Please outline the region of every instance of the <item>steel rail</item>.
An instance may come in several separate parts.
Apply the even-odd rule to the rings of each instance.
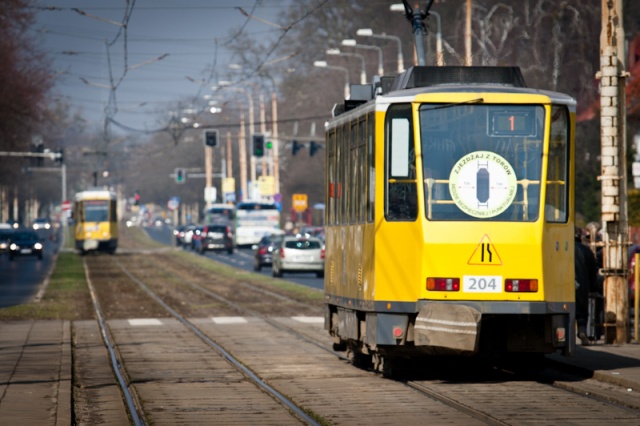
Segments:
[[[265,382],[252,371],[246,367],[237,359],[222,347],[210,338],[197,327],[165,302],[143,282],[134,276],[120,262],[115,261],[122,271],[154,300],[164,308],[176,319],[196,335],[204,342],[213,348],[235,367],[244,374],[259,387],[268,393],[303,420],[312,425],[316,426],[320,426],[320,424],[288,398],[283,395]]]
[[[125,380],[126,372],[123,371],[122,364],[119,360],[108,332],[107,327],[94,287],[90,278],[90,274],[85,259],[83,259],[83,266],[87,283],[98,320],[99,325],[104,344],[108,351],[110,356],[111,365],[116,376],[121,390],[124,394],[128,410],[132,420],[136,426],[141,426],[146,425],[141,416],[142,410],[134,400],[134,393],[129,390],[128,380]]]

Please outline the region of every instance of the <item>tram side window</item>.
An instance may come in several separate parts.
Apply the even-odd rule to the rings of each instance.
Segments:
[[[411,113],[411,106],[407,104],[391,106],[387,113],[385,129],[386,139],[386,183],[385,218],[390,221],[414,221],[417,217],[417,195],[415,161],[415,154]]]
[[[366,162],[366,122],[365,117],[362,117],[359,122],[358,155],[357,164],[358,184],[357,182],[358,187],[357,191],[358,195],[357,218],[357,222],[361,223],[365,222],[365,210],[366,206],[365,202],[367,195],[367,187],[365,178]]]
[[[357,165],[358,153],[357,155],[358,147],[358,132],[357,121],[354,121],[351,125],[351,130],[349,150],[350,155],[349,178],[348,182],[349,200],[349,223],[352,224],[357,223],[357,208],[358,204],[357,197],[359,190],[357,186]]]
[[[375,146],[374,142],[375,138],[374,114],[370,113],[367,118],[367,146],[368,166],[367,170],[368,176],[368,185],[367,208],[367,222],[371,223],[374,219],[375,199]]]
[[[340,224],[342,216],[341,211],[342,183],[343,184],[342,178],[343,174],[342,169],[342,143],[344,136],[342,127],[338,127],[336,130],[336,142],[335,146],[336,152],[336,158],[335,162],[336,172],[336,179],[334,185],[335,209],[335,224]]]
[[[327,136],[327,149],[328,153],[327,174],[327,181],[325,187],[328,192],[326,199],[327,206],[326,213],[326,222],[329,226],[335,224],[336,185],[335,168],[334,161],[335,163],[335,148],[336,132],[334,128]]]
[[[569,157],[569,122],[566,107],[562,106],[553,106],[551,118],[547,181],[546,186],[545,211],[545,218],[547,222],[565,223],[568,219]]]

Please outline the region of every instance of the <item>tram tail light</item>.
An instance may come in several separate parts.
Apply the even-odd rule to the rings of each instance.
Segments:
[[[460,282],[459,278],[427,278],[427,290],[432,291],[460,291]]]
[[[321,249],[320,257],[321,259],[325,259],[325,249],[323,249],[325,248]]]
[[[505,292],[538,292],[538,279],[505,279]]]

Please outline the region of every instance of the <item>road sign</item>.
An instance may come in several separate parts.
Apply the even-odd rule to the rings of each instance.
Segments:
[[[308,199],[307,194],[293,194],[292,197],[292,205],[294,210],[298,212],[303,212],[307,210],[308,206]]]
[[[216,201],[217,195],[216,187],[211,186],[213,187],[205,187],[204,190],[204,197],[206,202],[214,203]]]
[[[273,196],[274,192],[274,176],[262,176],[258,179],[259,189],[260,195],[264,197],[265,196],[270,197],[268,196]]]
[[[72,209],[72,205],[70,201],[66,200],[62,202],[61,208],[63,212],[69,211]]]
[[[167,206],[167,208],[170,210],[177,210],[179,206],[180,202],[180,198],[178,197],[173,197],[168,201]]]

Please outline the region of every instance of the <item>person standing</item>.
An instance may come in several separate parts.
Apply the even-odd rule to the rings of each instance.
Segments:
[[[575,296],[576,304],[576,319],[578,330],[578,336],[583,346],[587,346],[589,342],[586,328],[589,314],[589,293],[597,291],[598,284],[598,265],[595,256],[589,247],[582,243],[582,230],[576,226],[575,237],[575,278],[576,292]]]

